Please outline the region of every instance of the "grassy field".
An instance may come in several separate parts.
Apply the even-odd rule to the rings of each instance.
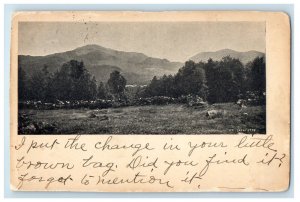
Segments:
[[[235,104],[228,103],[222,104],[209,105],[203,108],[189,107],[177,104],[158,106],[137,106],[118,108],[101,109],[97,110],[83,109],[70,109],[48,110],[21,110],[20,113],[29,116],[31,121],[39,122],[43,122],[56,125],[55,131],[52,133],[59,134],[215,134],[226,133],[230,134],[243,133],[265,133],[265,106],[250,106],[246,108],[241,108]],[[222,114],[220,117],[212,118],[206,116],[207,110],[221,110]]]

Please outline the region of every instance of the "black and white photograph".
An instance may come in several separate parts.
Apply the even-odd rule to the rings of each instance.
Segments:
[[[161,22],[63,22],[31,22],[18,22],[18,134],[79,134],[152,135],[175,134],[180,135],[223,134],[266,134],[266,25],[264,21],[237,21]]]
[[[266,193],[285,192],[290,189],[291,177],[291,94],[291,25],[289,15],[283,12],[251,11],[129,11],[125,10],[111,11],[68,11],[22,11],[14,13],[11,18],[9,123],[10,140],[7,144],[9,148],[10,190],[17,193],[29,191],[55,192],[102,193],[201,193]]]

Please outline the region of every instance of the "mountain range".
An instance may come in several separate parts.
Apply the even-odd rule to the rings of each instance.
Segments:
[[[55,72],[65,63],[71,60],[83,61],[88,71],[95,77],[97,81],[101,81],[106,82],[108,79],[111,72],[118,69],[127,80],[127,84],[146,84],[155,76],[161,76],[164,74],[175,74],[184,64],[180,62],[174,62],[164,59],[149,57],[142,53],[120,51],[107,48],[97,45],[85,45],[87,46],[80,47],[73,50],[44,56],[39,56],[19,55],[18,60],[18,64],[20,68],[24,69],[29,76],[34,72],[42,69],[46,64],[49,72]],[[190,58],[190,60],[197,62],[202,61],[206,61],[210,58],[216,60],[220,60],[222,57],[230,55],[232,57],[240,59],[242,63],[245,64],[258,56],[262,57],[265,54],[257,51],[239,52],[228,49],[224,49],[216,52],[202,52]]]

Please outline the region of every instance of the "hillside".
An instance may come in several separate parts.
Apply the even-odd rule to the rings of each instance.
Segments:
[[[171,62],[165,59],[162,59],[149,57],[141,53],[119,51],[95,45],[87,45],[67,52],[57,53],[45,56],[31,56],[19,55],[18,61],[21,68],[22,68],[30,75],[35,71],[41,69],[46,65],[50,72],[54,72],[61,67],[63,63],[73,60],[83,61],[90,73],[96,77],[97,81],[102,81],[106,82],[109,77],[109,75],[112,71],[117,70],[121,72],[125,75],[128,84],[144,84],[151,80],[154,75],[161,76],[164,74],[175,74],[183,64],[179,62]]]

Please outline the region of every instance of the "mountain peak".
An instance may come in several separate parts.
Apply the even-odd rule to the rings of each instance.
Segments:
[[[171,62],[165,59],[148,57],[142,53],[121,51],[103,47],[95,44],[90,44],[68,51],[39,57],[23,56],[19,56],[19,66],[26,69],[29,73],[37,71],[47,65],[49,72],[54,72],[65,63],[71,60],[83,61],[86,68],[92,75],[96,77],[97,81],[101,81],[106,82],[111,72],[116,69],[122,72],[127,80],[128,84],[146,83],[152,79],[154,75],[161,76],[164,74],[174,74],[183,64],[181,63]]]
[[[82,49],[98,49],[96,50],[101,49],[109,49],[96,44],[88,44],[83,46],[82,46],[75,49],[75,50]]]
[[[215,52],[236,52],[234,53],[239,52],[231,49],[222,49]]]
[[[99,45],[93,44],[87,44],[89,45],[85,45],[81,47],[79,47],[71,51],[77,52],[76,53],[77,55],[81,55],[96,51],[102,51],[106,52],[109,51],[113,51],[112,49],[106,48]]]

